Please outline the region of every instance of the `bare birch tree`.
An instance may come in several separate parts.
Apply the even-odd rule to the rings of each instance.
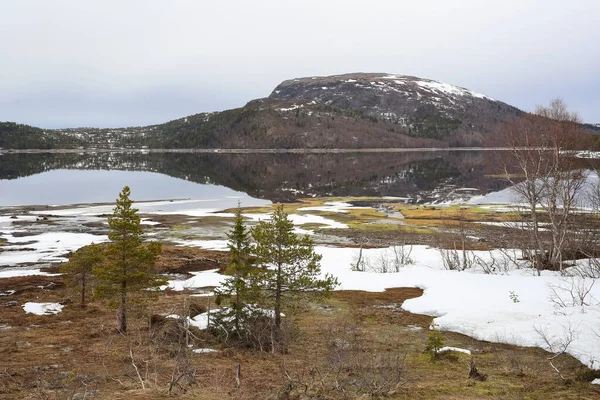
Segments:
[[[529,234],[529,241],[526,252],[538,271],[545,268],[562,269],[564,252],[570,247],[568,243],[569,235],[573,230],[572,217],[581,200],[583,188],[587,177],[586,171],[577,167],[574,161],[572,151],[580,146],[585,136],[578,114],[569,111],[562,100],[556,99],[547,107],[538,106],[534,114],[525,114],[518,119],[502,126],[499,130],[499,144],[507,150],[498,152],[502,168],[502,177],[511,183],[518,202],[524,206],[523,218],[524,225]]]

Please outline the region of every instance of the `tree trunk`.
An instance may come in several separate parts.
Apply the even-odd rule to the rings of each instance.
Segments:
[[[281,273],[282,275],[281,267],[281,263],[278,264],[277,277],[276,291],[275,300],[275,305],[274,309],[275,315],[275,325],[278,332],[281,325],[281,314],[280,310],[281,310],[282,280]]]
[[[127,328],[126,311],[126,282],[124,279],[121,284],[121,294],[120,305],[118,313],[118,328],[117,328],[120,333],[126,333]]]
[[[83,309],[86,305],[85,300],[85,295],[87,283],[87,274],[84,272],[82,275],[82,283],[81,302],[81,306]]]
[[[530,207],[531,211],[531,215],[533,227],[532,231],[534,243],[536,248],[534,258],[535,267],[539,277],[541,274],[542,263],[545,256],[545,251],[540,239],[539,234],[538,218],[537,213],[536,207],[537,201],[533,200],[535,201],[531,201]]]

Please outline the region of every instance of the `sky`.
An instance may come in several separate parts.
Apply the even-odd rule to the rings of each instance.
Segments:
[[[256,98],[266,97],[283,80],[299,77],[360,72],[379,72],[416,76],[459,85],[529,111],[560,96],[585,122],[600,123],[600,0],[367,0],[212,0],[0,0],[0,121],[12,121],[48,128],[89,126],[108,127],[151,125],[201,112],[237,108]]]

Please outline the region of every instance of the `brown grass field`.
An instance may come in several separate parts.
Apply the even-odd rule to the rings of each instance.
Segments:
[[[147,319],[140,318],[133,321],[127,337],[115,333],[115,314],[101,303],[93,303],[83,310],[75,303],[67,304],[61,314],[40,316],[23,313],[22,304],[27,301],[66,301],[74,294],[62,285],[62,277],[31,277],[0,279],[0,290],[11,288],[16,293],[0,297],[0,399],[159,399],[172,397],[186,399],[364,399],[379,398],[402,399],[600,399],[600,387],[589,384],[590,372],[570,356],[559,357],[557,364],[567,379],[563,380],[550,368],[543,350],[477,341],[455,333],[443,333],[446,345],[470,349],[473,356],[450,352],[433,362],[425,352],[432,318],[403,311],[400,307],[404,300],[422,295],[420,289],[398,288],[379,293],[340,290],[322,304],[314,304],[295,316],[296,326],[286,354],[274,354],[219,344],[213,337],[198,331],[193,342],[196,347],[208,347],[220,350],[214,353],[190,354],[190,370],[195,370],[195,380],[182,388],[176,387],[169,396],[166,389],[173,367],[173,360],[164,344],[150,343]],[[202,297],[192,297],[190,293],[166,291],[149,305],[153,314],[167,314],[177,312],[191,303],[206,307],[209,299]],[[161,262],[180,272],[188,270],[185,259],[226,259],[226,254],[186,248],[167,248]],[[487,378],[484,382],[468,379],[470,358]],[[241,370],[240,386],[236,388],[234,371],[239,363]],[[132,354],[144,382],[143,388],[131,361]],[[210,260],[204,269],[212,268]]]

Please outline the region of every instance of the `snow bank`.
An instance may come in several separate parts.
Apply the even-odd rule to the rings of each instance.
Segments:
[[[402,308],[410,312],[433,316],[438,329],[461,333],[482,340],[529,346],[544,347],[544,343],[538,331],[543,331],[550,338],[558,339],[571,329],[577,334],[567,352],[592,368],[600,368],[600,343],[595,333],[600,331],[600,285],[594,285],[589,293],[590,306],[557,307],[550,299],[552,287],[569,289],[568,279],[551,272],[543,272],[542,276],[535,276],[530,269],[513,269],[502,275],[489,275],[477,270],[459,272],[444,269],[442,257],[438,249],[414,245],[410,257],[415,263],[400,268],[399,272],[385,273],[351,271],[358,253],[358,249],[317,246],[316,251],[322,255],[322,272],[336,276],[340,283],[338,290],[382,291],[387,288],[402,287],[416,287],[425,290],[421,297],[405,301]],[[170,281],[168,286],[176,290],[219,285],[224,278],[214,270],[195,273],[193,277],[184,281]],[[375,263],[382,257],[392,255],[391,248],[363,249],[363,257],[370,259]],[[477,251],[473,253],[483,260],[491,260],[490,252]],[[196,241],[196,246],[214,248],[214,241]],[[203,326],[205,317],[197,316],[196,326]],[[501,257],[500,252],[491,252],[496,257]],[[582,282],[591,287],[592,280]],[[219,245],[226,245],[226,241],[220,241]]]

